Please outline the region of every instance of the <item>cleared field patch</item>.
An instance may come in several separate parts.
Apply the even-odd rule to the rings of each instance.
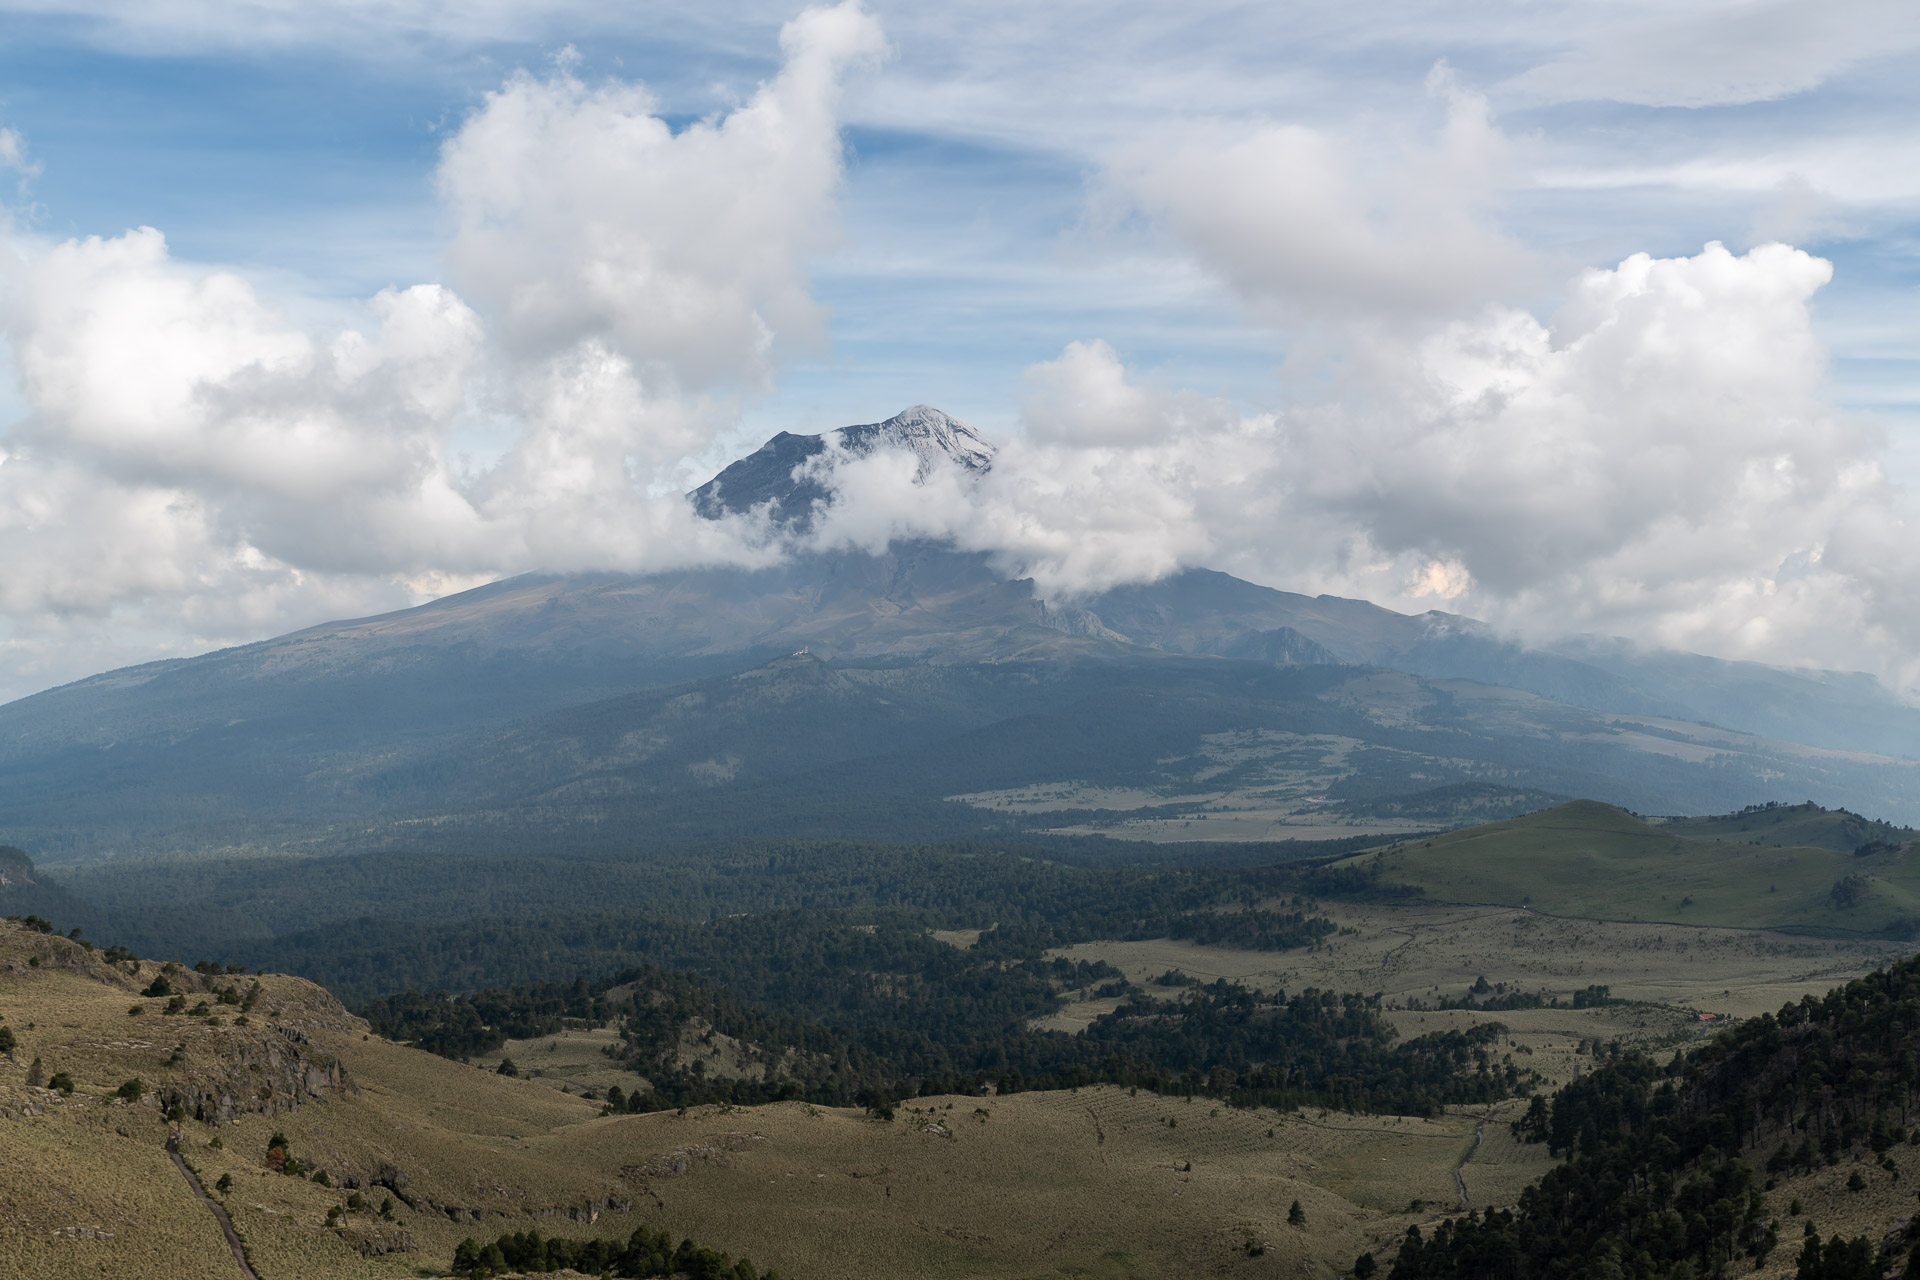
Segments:
[[[1052,1015],[1031,1021],[1028,1025],[1034,1030],[1050,1030],[1078,1034],[1100,1017],[1113,1011],[1126,1002],[1126,996],[1096,997],[1075,996]]]
[[[1058,952],[1075,959],[1106,960],[1151,993],[1177,997],[1179,990],[1152,984],[1171,968],[1203,982],[1224,978],[1265,990],[1314,988],[1382,994],[1388,1005],[1433,1004],[1466,996],[1479,979],[1571,1005],[1574,994],[1592,985],[1607,986],[1613,998],[1737,1016],[1771,1012],[1805,994],[1818,994],[1915,949],[1914,944],[1871,940],[1833,940],[1761,931],[1560,919],[1530,911],[1480,907],[1325,904],[1317,908],[1343,929],[1314,948],[1283,952],[1252,952],[1166,939],[1085,943]]]
[[[1506,1207],[1516,1203],[1522,1191],[1558,1162],[1549,1153],[1544,1143],[1524,1143],[1512,1136],[1511,1121],[1523,1113],[1523,1105],[1510,1102],[1493,1109],[1482,1130],[1479,1142],[1459,1172],[1472,1207]]]
[[[1114,838],[1152,842],[1196,842],[1341,839],[1361,835],[1402,835],[1431,828],[1432,824],[1403,818],[1348,814],[1325,794],[1329,786],[1353,773],[1352,755],[1366,747],[1359,739],[1335,735],[1305,735],[1270,729],[1247,729],[1202,735],[1187,774],[1160,787],[1105,786],[1081,780],[1063,780],[947,797],[983,809],[1029,815],[1062,814],[1061,834],[1103,834]]]
[[[601,1093],[614,1084],[631,1091],[637,1079],[633,1072],[622,1069],[605,1050],[619,1046],[623,1041],[610,1026],[587,1029],[569,1028],[552,1035],[523,1040],[508,1040],[501,1049],[473,1057],[473,1064],[484,1070],[496,1070],[503,1059],[511,1059],[520,1075],[561,1090],[582,1093],[590,1089]]]
[[[1347,817],[1335,812],[1300,813],[1294,805],[1251,798],[1227,797],[1203,812],[1176,816],[1127,818],[1107,822],[1071,824],[1052,829],[1056,834],[1073,835],[1103,834],[1114,838],[1157,843],[1294,840],[1313,841],[1344,839],[1369,835],[1405,835],[1431,828],[1431,824],[1397,818]]]

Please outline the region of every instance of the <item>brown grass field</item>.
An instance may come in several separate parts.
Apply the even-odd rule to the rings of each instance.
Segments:
[[[912,1099],[891,1123],[804,1104],[607,1117],[577,1092],[608,1072],[605,1031],[510,1044],[528,1078],[513,1079],[380,1040],[310,983],[269,975],[247,1025],[167,1014],[138,993],[161,969],[105,966],[72,943],[0,923],[0,1020],[19,1036],[14,1056],[0,1063],[0,1275],[186,1280],[240,1275],[211,1218],[163,1153],[170,1131],[207,1186],[231,1176],[224,1200],[262,1278],[442,1276],[457,1241],[535,1227],[547,1234],[628,1233],[642,1222],[748,1258],[791,1279],[1342,1276],[1360,1250],[1390,1247],[1408,1226],[1471,1206],[1508,1204],[1551,1163],[1543,1147],[1515,1142],[1506,1126],[1521,1103],[1428,1119],[1245,1111],[1109,1087],[1000,1097]],[[1383,990],[1394,1003],[1458,992],[1476,977],[1557,988],[1601,982],[1638,1000],[1662,997],[1738,1013],[1836,983],[1886,954],[1867,947],[1719,932],[1553,922],[1495,913],[1418,908],[1341,914],[1353,930],[1315,951],[1263,956],[1161,942],[1086,947],[1145,979],[1172,969],[1263,984]],[[1557,1082],[1585,1063],[1595,1040],[1681,1043],[1704,1032],[1691,1010],[1639,1003],[1493,1014],[1404,1009],[1390,1015],[1405,1035],[1491,1016],[1510,1027],[1502,1050]],[[1845,1193],[1848,1165],[1799,1179],[1771,1197],[1784,1221],[1788,1194],[1798,1195],[1822,1229],[1875,1230],[1915,1204],[1920,1148],[1898,1148],[1904,1180],[1868,1168],[1869,1191]],[[237,1108],[228,1123],[167,1122],[152,1092],[135,1104],[112,1095],[135,1075],[149,1086],[228,1094]],[[333,1230],[325,1215],[348,1199],[344,1181],[403,1171],[393,1224],[374,1217],[387,1188],[362,1188],[371,1205]],[[332,1187],[271,1171],[265,1154],[271,1133],[284,1133],[296,1158],[328,1171]],[[409,1251],[363,1257],[350,1233],[406,1232]],[[75,1079],[71,1097],[25,1083],[33,1058]],[[1285,1224],[1296,1198],[1308,1216],[1305,1229]],[[197,993],[201,979],[176,972],[177,987]],[[1768,1270],[1792,1266],[1785,1246]]]
[[[1613,997],[1739,1017],[1771,1011],[1808,993],[1818,994],[1915,950],[1914,944],[1867,940],[1837,941],[1753,930],[1560,919],[1517,908],[1322,904],[1314,909],[1352,932],[1330,936],[1317,948],[1278,953],[1237,951],[1170,940],[1086,943],[1063,952],[1074,957],[1107,960],[1140,984],[1173,969],[1203,980],[1226,978],[1266,989],[1318,988],[1383,994],[1391,1005],[1463,996],[1478,977],[1570,1002],[1573,992],[1592,984],[1607,985]]]
[[[373,1038],[318,989],[296,979],[269,976],[247,1027],[164,1014],[136,993],[160,970],[149,961],[135,974],[96,963],[73,944],[0,924],[0,1018],[21,1040],[12,1061],[0,1060],[0,1274],[53,1277],[237,1276],[214,1223],[163,1154],[170,1130],[205,1183],[234,1179],[225,1201],[262,1277],[394,1277],[441,1273],[459,1239],[525,1229],[626,1234],[641,1222],[745,1255],[790,1277],[1025,1277],[1339,1274],[1354,1256],[1457,1204],[1451,1170],[1472,1149],[1476,1115],[1420,1119],[1258,1113],[1113,1089],[913,1100],[892,1123],[804,1104],[608,1117],[549,1078],[514,1080]],[[281,1090],[224,1124],[166,1121],[150,1094],[137,1104],[112,1097],[122,1080],[241,1090],[232,1061],[278,1054],[283,1063],[339,1063],[341,1085]],[[411,1235],[412,1251],[364,1258],[325,1217],[348,1197],[343,1181],[404,1170],[406,1197],[389,1229]],[[1513,1195],[1546,1157],[1533,1147],[1509,1167],[1468,1183],[1476,1204]],[[284,1133],[296,1158],[328,1171],[333,1187],[271,1171],[265,1157],[271,1134]],[[71,1098],[24,1083],[32,1058],[75,1079]],[[551,1057],[591,1067],[597,1037],[573,1036]],[[1304,1231],[1284,1221],[1295,1198],[1309,1215]],[[346,1218],[350,1231],[381,1225],[367,1212]],[[387,1189],[362,1189],[377,1208]]]

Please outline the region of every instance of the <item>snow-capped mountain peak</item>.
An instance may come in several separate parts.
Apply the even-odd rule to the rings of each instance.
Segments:
[[[770,503],[775,523],[807,525],[814,504],[830,496],[805,464],[832,447],[856,458],[891,449],[905,450],[917,456],[916,481],[922,481],[938,466],[957,465],[974,474],[984,473],[991,467],[996,447],[966,424],[929,405],[916,405],[882,422],[854,425],[817,435],[778,434],[753,453],[733,463],[689,495],[701,515],[716,519],[728,513],[742,513]]]
[[[917,477],[923,479],[932,466],[953,461],[971,471],[983,472],[989,469],[997,449],[965,423],[929,405],[915,405],[881,423],[850,426],[827,433],[825,438],[855,456],[866,456],[885,448],[905,448],[921,459]]]

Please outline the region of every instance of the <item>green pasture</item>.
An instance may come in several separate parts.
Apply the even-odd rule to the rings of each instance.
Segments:
[[[1864,856],[1834,848],[1691,838],[1599,802],[1577,801],[1517,819],[1475,827],[1358,856],[1350,863],[1377,869],[1381,883],[1417,886],[1430,901],[1526,906],[1550,914],[1612,920],[1674,922],[1695,925],[1803,930],[1832,934],[1905,934],[1920,917],[1920,864],[1911,841],[1878,845]]]

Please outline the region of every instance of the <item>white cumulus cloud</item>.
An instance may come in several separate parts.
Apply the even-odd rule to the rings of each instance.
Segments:
[[[1462,88],[1443,64],[1429,76],[1429,92],[1444,109],[1444,118],[1431,138],[1368,139],[1295,123],[1269,123],[1250,128],[1222,123],[1183,125],[1156,132],[1120,154],[1107,179],[1121,194],[1151,215],[1197,259],[1260,311],[1293,320],[1305,316],[1400,318],[1444,314],[1513,286],[1530,275],[1533,255],[1495,227],[1487,214],[1513,164],[1511,144],[1493,121],[1485,98]]]
[[[818,349],[825,334],[807,285],[807,260],[831,244],[842,159],[836,107],[844,74],[885,51],[878,26],[853,2],[804,12],[782,30],[783,68],[734,112],[673,131],[641,85],[513,75],[446,142],[438,177],[452,225],[449,283],[383,290],[336,332],[301,326],[239,272],[177,259],[154,228],[60,242],[9,225],[0,244],[0,320],[24,414],[0,435],[0,647],[10,658],[15,694],[141,650],[192,649],[335,615],[403,606],[426,594],[524,569],[651,568],[775,555],[750,525],[699,521],[680,497],[692,456],[735,425],[739,395],[764,389],[788,349]],[[478,461],[462,456],[469,428],[506,433],[500,449]],[[23,164],[19,138],[0,135],[0,162]]]
[[[876,546],[888,535],[933,534],[985,551],[1062,599],[1199,565],[1295,589],[1357,595],[1413,611],[1436,607],[1487,618],[1541,640],[1590,630],[1734,656],[1858,666],[1910,685],[1920,636],[1905,498],[1886,481],[1877,435],[1824,401],[1825,351],[1813,331],[1809,305],[1832,273],[1828,262],[1776,243],[1737,256],[1713,243],[1689,258],[1635,257],[1572,279],[1551,318],[1497,305],[1396,342],[1374,341],[1353,352],[1326,396],[1262,414],[1143,383],[1105,343],[1079,342],[1031,371],[1025,438],[1008,443],[983,481],[962,484],[957,475],[913,495],[875,459],[836,473],[848,508],[822,527],[821,538]]]

